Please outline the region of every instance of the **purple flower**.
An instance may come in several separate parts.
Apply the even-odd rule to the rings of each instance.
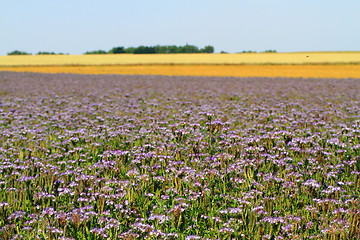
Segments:
[[[322,186],[314,179],[310,179],[302,183],[302,185],[307,186],[314,188],[319,188]]]

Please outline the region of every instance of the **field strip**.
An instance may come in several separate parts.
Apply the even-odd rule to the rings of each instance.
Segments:
[[[360,64],[360,52],[296,52],[294,53],[252,53],[230,54],[111,54],[89,55],[22,55],[0,56],[0,66],[4,67],[9,66],[45,66],[81,65],[85,66],[92,65],[145,65],[172,64],[176,65],[181,64],[191,65],[200,64],[220,65],[227,64],[261,64],[265,65],[276,64],[286,65],[297,64]]]
[[[71,66],[33,66],[11,67],[0,67],[0,71],[29,72],[52,73],[66,73],[89,74],[113,74],[146,75],[158,75],[181,76],[223,76],[246,77],[292,77],[315,78],[360,78],[360,65],[342,64],[344,65],[115,65]]]

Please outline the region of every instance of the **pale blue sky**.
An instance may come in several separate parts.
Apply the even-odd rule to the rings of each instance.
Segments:
[[[41,51],[50,51],[74,54],[82,54],[87,51],[94,50],[108,50],[115,46],[164,45],[185,45],[186,43],[200,47],[207,45],[215,46],[215,52],[226,51],[232,53],[246,50],[261,51],[272,49],[282,52],[305,51],[360,51],[360,0],[354,0],[231,0],[129,0],[125,1],[107,0],[0,0],[0,55],[4,55],[14,50],[19,50],[34,53]]]

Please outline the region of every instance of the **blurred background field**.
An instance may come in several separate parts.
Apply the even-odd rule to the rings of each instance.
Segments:
[[[50,55],[0,56],[0,71],[33,72],[56,73],[101,74],[119,74],[158,75],[205,76],[268,77],[343,78],[360,78],[360,52],[299,52],[297,53],[256,53],[222,54],[117,54],[95,55]]]
[[[138,65],[167,64],[212,64],[216,65],[221,64],[360,64],[360,52],[297,52],[293,53],[250,53],[228,54],[127,54],[71,55],[26,55],[4,56],[0,56],[0,67],[11,66],[47,66],[70,65]]]
[[[146,75],[188,76],[222,76],[245,77],[292,77],[315,78],[360,78],[360,64],[345,65],[341,65],[103,65],[81,66],[35,66],[13,67],[6,67],[0,68],[0,70],[6,71],[27,72],[58,73],[96,74],[105,74]]]

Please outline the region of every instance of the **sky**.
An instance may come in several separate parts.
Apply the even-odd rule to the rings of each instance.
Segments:
[[[256,51],[275,50],[279,52],[316,51],[360,51],[360,12],[360,0],[180,0],[60,0],[0,0],[0,56],[15,50],[25,51],[34,54],[40,51],[74,54],[82,54],[87,51],[98,50],[103,50],[107,51],[114,47],[120,46],[129,47],[163,45],[183,45],[188,44],[197,46],[201,48],[207,45],[213,46],[216,52],[223,51],[233,53],[244,51]]]

